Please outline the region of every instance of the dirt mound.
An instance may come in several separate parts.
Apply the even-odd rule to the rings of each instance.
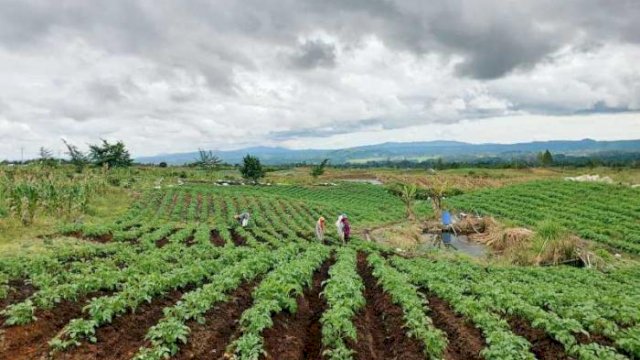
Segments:
[[[284,312],[273,317],[274,326],[265,330],[263,334],[265,341],[265,359],[284,360],[313,359],[322,359],[322,327],[320,319],[327,306],[326,301],[321,295],[323,282],[329,277],[328,272],[333,261],[326,261],[318,271],[314,274],[312,286],[305,290],[303,296],[298,297],[297,302],[298,308],[295,314]]]
[[[355,351],[354,358],[360,360],[368,360],[375,359],[379,360],[388,359],[419,360],[425,357],[422,344],[414,338],[410,338],[406,332],[402,309],[393,303],[389,295],[383,292],[383,289],[379,286],[366,261],[366,255],[360,251],[358,255],[358,272],[365,282],[365,289],[366,307],[353,319],[357,330],[357,341],[347,343]]]
[[[515,316],[508,318],[508,322],[513,332],[518,335],[528,340],[532,345],[531,350],[535,355],[537,359],[546,360],[566,360],[573,359],[565,353],[563,345],[545,333],[543,330],[532,327],[527,320]]]
[[[80,346],[72,349],[67,352],[59,353],[55,354],[54,359],[105,359],[114,360],[131,358],[145,342],[144,338],[149,328],[157,323],[163,317],[163,308],[172,306],[179,300],[184,292],[176,290],[162,297],[156,298],[149,303],[145,303],[136,309],[135,312],[130,312],[122,316],[116,317],[113,322],[97,329],[96,333],[97,343],[93,344],[85,342]]]
[[[475,327],[462,316],[456,314],[446,302],[433,294],[428,294],[427,297],[429,305],[428,306],[431,311],[429,314],[435,326],[447,333],[448,345],[445,351],[445,359],[450,360],[454,359],[467,360],[478,360],[482,359],[480,353],[486,345],[485,340],[480,330]]]
[[[69,321],[82,315],[82,309],[90,298],[102,296],[108,294],[103,292],[89,294],[86,298],[75,301],[63,301],[50,310],[41,310],[36,312],[37,321],[23,326],[15,326],[3,329],[3,335],[0,342],[0,359],[23,360],[28,360],[44,358],[49,351],[48,341],[52,339]]]
[[[188,341],[175,356],[176,359],[222,359],[227,346],[238,334],[239,326],[239,319],[242,313],[253,304],[252,291],[258,281],[248,283],[245,283],[230,294],[229,301],[216,306],[206,313],[204,323],[200,324],[194,321],[187,324],[191,330]]]

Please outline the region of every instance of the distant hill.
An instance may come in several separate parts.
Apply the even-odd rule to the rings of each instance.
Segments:
[[[607,152],[640,152],[640,140],[602,141],[585,139],[578,141],[552,141],[511,144],[472,144],[461,142],[451,141],[408,142],[402,143],[392,142],[380,144],[333,150],[319,150],[315,149],[299,150],[294,150],[278,147],[255,147],[229,151],[214,151],[216,155],[220,156],[225,162],[233,164],[240,163],[246,154],[251,154],[259,157],[263,163],[273,165],[290,163],[317,162],[327,157],[335,164],[363,162],[377,160],[381,161],[388,160],[423,160],[437,158],[445,160],[464,160],[471,161],[487,157],[496,157],[513,158],[524,157],[547,149],[555,154],[576,155],[590,155]],[[199,156],[197,152],[163,154],[147,157],[141,157],[134,159],[140,163],[151,163],[156,164],[163,161],[173,165],[177,165],[192,162]]]

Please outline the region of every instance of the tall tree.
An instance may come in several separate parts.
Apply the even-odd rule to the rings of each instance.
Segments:
[[[548,149],[544,152],[542,152],[538,154],[538,160],[540,164],[544,167],[552,166],[553,162],[553,157],[549,150]]]
[[[240,168],[240,171],[244,179],[251,180],[255,184],[257,184],[259,180],[265,176],[265,172],[258,158],[254,156],[250,155],[246,155],[243,159],[243,164]]]
[[[129,167],[133,162],[127,149],[122,141],[118,141],[114,145],[105,140],[102,140],[102,144],[90,145],[89,153],[89,157],[93,164],[100,167],[106,167],[110,168],[119,167]]]
[[[82,173],[85,167],[89,161],[87,155],[82,152],[74,145],[69,143],[63,139],[63,142],[67,148],[66,154],[70,157],[71,164],[75,166],[76,173]]]
[[[310,171],[310,175],[315,178],[316,178],[324,174],[325,170],[326,167],[329,161],[329,159],[324,159],[320,164],[312,166],[311,170]]]

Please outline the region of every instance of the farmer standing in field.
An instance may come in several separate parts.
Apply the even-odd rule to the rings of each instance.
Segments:
[[[316,236],[321,243],[325,242],[324,241],[325,223],[325,218],[321,216],[317,221],[315,230],[316,232]]]
[[[339,239],[343,242],[344,242],[344,236],[343,225],[344,227],[343,221],[342,221],[345,215],[344,214],[340,214],[335,224],[337,229]]]
[[[342,219],[342,224],[343,224],[342,228],[343,234],[343,242],[349,241],[351,228],[349,223],[348,218],[345,214]]]
[[[242,213],[234,216],[234,219],[238,220],[243,228],[247,226],[249,222],[250,218],[250,214],[246,211]]]

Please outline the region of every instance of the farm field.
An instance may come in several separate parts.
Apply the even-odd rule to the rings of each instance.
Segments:
[[[441,256],[437,253],[416,257],[400,256],[391,249],[361,239],[363,228],[402,221],[406,211],[401,201],[381,187],[363,184],[341,184],[337,186],[218,186],[189,184],[142,191],[126,212],[103,222],[64,222],[37,252],[0,257],[1,311],[0,359],[535,359],[640,359],[640,267],[628,264],[606,272],[565,266],[549,267],[518,267],[479,262],[460,256]],[[639,216],[632,189],[615,186],[542,181],[489,190],[473,191],[447,199],[450,206],[501,216],[527,225],[527,212],[540,211],[538,197],[551,197],[546,214],[564,214],[569,229],[599,234],[591,239],[634,253],[633,227],[611,227],[606,231],[606,218],[618,224]],[[355,239],[343,246],[332,229],[333,218],[346,211],[355,229]],[[328,219],[327,244],[315,241],[314,223],[321,214]],[[247,229],[239,226],[232,216],[246,210],[253,216]],[[503,208],[500,199],[521,203],[520,207]],[[430,205],[418,203],[418,214],[430,214]],[[602,222],[579,222],[585,217]]]
[[[504,187],[497,189],[476,191],[450,198],[449,203],[452,207],[478,214],[499,216],[521,225],[532,225],[545,220],[556,221],[582,238],[591,240],[635,254],[640,254],[640,189],[626,186],[617,186],[595,183],[579,183],[556,180],[554,181],[538,181]]]

